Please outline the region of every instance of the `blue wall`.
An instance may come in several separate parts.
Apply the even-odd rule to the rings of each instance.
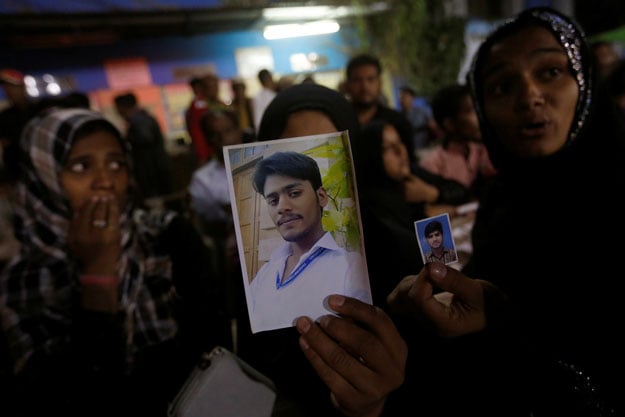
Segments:
[[[292,54],[316,52],[327,57],[327,64],[316,71],[331,71],[343,69],[355,44],[354,28],[345,27],[339,32],[334,34],[269,41],[265,40],[260,31],[242,31],[229,33],[171,37],[147,40],[125,41],[110,45],[102,45],[86,47],[58,48],[41,50],[0,51],[0,63],[36,76],[48,73],[58,76],[70,76],[76,81],[76,90],[89,91],[108,88],[103,63],[108,59],[144,57],[148,62],[154,84],[161,85],[184,81],[174,79],[174,69],[184,67],[213,64],[220,78],[230,78],[238,75],[234,53],[236,48],[247,47],[267,46],[271,48],[275,64],[274,71],[278,74],[292,74],[289,58]]]
[[[145,11],[152,11],[160,9],[171,10],[178,10],[201,9],[221,6],[222,1],[218,0],[152,0],[148,2],[135,0],[85,0],[78,2],[74,0],[21,0],[13,2],[5,1],[0,3],[0,13],[23,13],[70,12],[74,13],[81,12],[111,12],[120,10]]]

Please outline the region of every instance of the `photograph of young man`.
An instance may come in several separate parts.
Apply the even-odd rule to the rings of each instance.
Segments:
[[[328,294],[337,293],[350,296],[371,304],[370,288],[364,260],[359,252],[347,251],[336,242],[331,233],[324,230],[322,222],[323,210],[329,198],[323,186],[317,162],[309,156],[296,152],[276,152],[262,159],[257,165],[253,178],[253,187],[265,199],[271,219],[285,243],[274,249],[268,261],[260,269],[250,284],[252,300],[249,304],[254,328],[258,330],[267,330],[293,326],[296,318],[302,315],[317,318],[328,313],[323,301]]]
[[[438,220],[431,220],[425,227],[424,232],[424,236],[429,247],[429,251],[424,251],[424,263],[437,262],[447,264],[452,263],[457,261],[457,256],[456,252],[453,248],[449,248],[444,245],[444,235],[442,222]]]

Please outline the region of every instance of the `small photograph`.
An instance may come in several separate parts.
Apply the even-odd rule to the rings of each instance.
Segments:
[[[232,211],[252,333],[294,326],[297,317],[308,316],[315,320],[333,312],[325,307],[325,300],[329,294],[343,294],[371,304],[371,293],[362,237],[362,227],[358,205],[353,164],[347,131],[336,133],[227,146],[223,149],[230,190]]]
[[[420,220],[415,222],[415,227],[422,258],[424,263],[437,262],[447,264],[451,264],[458,261],[458,256],[451,229],[450,219],[448,213],[444,213],[436,216]]]

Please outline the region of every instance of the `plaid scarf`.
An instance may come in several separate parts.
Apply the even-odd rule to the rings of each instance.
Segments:
[[[72,318],[78,298],[80,272],[67,247],[68,230],[71,218],[71,209],[60,182],[60,173],[67,159],[77,130],[86,123],[98,120],[108,123],[100,113],[82,109],[52,109],[34,119],[26,126],[21,139],[20,179],[16,185],[15,224],[16,236],[21,244],[20,252],[3,271],[0,283],[0,310],[3,328],[15,363],[25,362],[34,352],[39,351],[49,354],[67,349],[71,343],[70,337]],[[173,338],[178,330],[172,315],[172,304],[175,294],[171,273],[171,261],[168,255],[155,253],[155,243],[161,231],[169,224],[176,214],[172,212],[148,213],[134,208],[130,192],[120,221],[122,250],[118,271],[119,277],[120,311],[125,317],[128,362],[132,364],[132,356],[141,348]],[[130,164],[129,148],[118,133],[119,140]],[[117,132],[116,128],[110,123],[110,131]]]

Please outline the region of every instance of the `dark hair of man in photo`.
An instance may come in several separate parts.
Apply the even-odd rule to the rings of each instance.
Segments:
[[[424,230],[424,235],[427,236],[432,233],[436,231],[443,233],[443,230],[441,222],[437,221],[430,221],[426,226]]]
[[[277,152],[262,160],[258,163],[253,178],[253,183],[254,189],[262,195],[264,195],[264,186],[267,176],[272,175],[288,176],[299,179],[310,181],[313,188],[315,190],[322,186],[322,181],[318,165],[315,160],[308,156],[297,152]]]

